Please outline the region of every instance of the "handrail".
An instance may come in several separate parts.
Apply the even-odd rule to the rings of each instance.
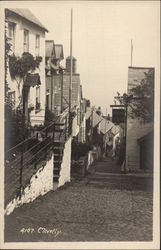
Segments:
[[[50,137],[50,134],[48,137],[46,134],[45,138],[41,141],[36,142],[33,146],[23,153],[23,149],[20,155],[15,160],[10,162],[8,165],[9,167],[14,165],[13,170],[14,174],[18,169],[18,175],[20,183],[20,191],[23,187],[23,177],[25,174],[28,168],[32,167],[36,169],[36,164],[37,164],[41,161],[45,160],[46,162],[46,152],[53,149],[55,147],[53,143],[54,143],[54,137],[52,137],[52,133]],[[57,118],[46,127],[39,131],[41,132],[46,131],[52,126],[57,124],[61,128],[61,124],[60,122],[62,119],[66,119],[66,121],[64,125],[62,131],[60,128],[60,131],[58,136],[60,143],[61,141],[61,136],[63,142],[66,142],[68,139],[72,134],[73,116],[72,118],[70,113],[69,115],[68,107],[63,113],[56,117]],[[18,146],[19,146],[26,141],[31,140],[31,139],[36,137],[35,135],[18,144]],[[61,164],[61,157],[59,157],[58,160]],[[30,153],[33,149],[34,150],[32,154]],[[18,147],[17,146],[17,144],[16,146],[11,149]],[[53,128],[53,132],[54,134],[54,130]],[[22,161],[20,160],[23,159]]]
[[[47,130],[50,127],[55,124],[56,126],[56,122],[60,119],[58,118],[62,117],[64,114],[66,118],[67,115],[69,115],[69,113],[65,113],[67,112],[67,108],[64,113],[60,114],[61,115],[57,117],[54,122],[53,122],[48,126],[41,130],[40,129],[40,133]],[[5,154],[18,147],[24,143],[25,143],[30,140],[35,138],[36,140],[36,135],[33,136],[18,144],[14,147],[10,149],[6,152],[5,153]],[[28,150],[24,152],[23,156],[25,157],[26,155],[39,145],[44,141],[46,141],[44,140],[42,141],[40,141],[38,142]],[[60,133],[60,137],[59,138],[64,134],[65,136],[65,132],[66,134],[68,129],[70,131],[72,128],[72,123],[68,125],[64,131]],[[18,157],[9,164],[10,165],[12,164],[13,165],[18,162],[21,158],[21,155]],[[45,139],[47,139],[46,137]]]
[[[31,152],[33,149],[36,148],[37,146],[40,145],[43,141],[40,141],[34,145],[34,146],[30,148],[30,149],[24,152],[23,157],[25,157],[29,152]],[[14,165],[17,161],[21,159],[21,155],[18,157],[16,159],[10,162],[9,166],[11,164],[11,165]],[[46,138],[47,139],[47,138]],[[45,140],[44,141],[45,141]]]
[[[5,152],[5,154],[6,154],[12,150],[18,147],[24,143],[25,143],[30,140],[36,138],[36,135],[31,136],[30,138],[28,138],[21,142],[16,145]],[[54,125],[55,121],[56,123],[58,119],[57,119],[52,122],[50,123],[52,124],[50,124],[46,127],[39,131],[40,133],[46,130],[53,125]],[[58,116],[57,118],[59,118]]]
[[[32,156],[29,160],[24,163],[23,163],[22,167],[23,167],[33,159],[34,159],[36,155],[46,148],[48,145],[52,144],[52,141],[49,142],[49,143],[42,148]]]

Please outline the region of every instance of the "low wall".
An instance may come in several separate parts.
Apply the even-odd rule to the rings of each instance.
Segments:
[[[73,120],[72,127],[72,136],[77,136],[79,132],[79,125],[77,123],[78,118],[77,115],[76,115]]]
[[[97,157],[96,152],[90,151],[89,150],[88,154],[87,169],[86,167],[87,171],[91,165],[95,160],[96,162]]]
[[[73,165],[72,173],[73,177],[84,177],[86,173],[90,167],[97,159],[97,152],[93,151],[89,151],[86,155],[79,158],[80,159],[75,162],[75,169]]]
[[[59,181],[58,187],[63,186],[66,182],[70,182],[71,178],[70,179],[71,173],[71,146],[72,138],[70,137],[66,143],[65,145],[63,158],[61,166]]]
[[[5,214],[8,215],[13,212],[15,208],[21,206],[22,204],[31,202],[37,198],[38,196],[46,194],[49,191],[53,189],[53,154],[52,157],[47,162],[45,166],[40,168],[31,178],[29,183],[22,193],[21,198],[19,197],[15,198],[7,205],[5,210]]]

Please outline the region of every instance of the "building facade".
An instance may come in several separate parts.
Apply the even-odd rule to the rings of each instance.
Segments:
[[[30,122],[32,126],[36,125],[40,125],[44,123],[45,107],[45,34],[47,30],[33,14],[27,9],[5,9],[6,33],[8,40],[11,45],[10,55],[15,55],[18,59],[22,56],[24,52],[29,53],[35,58],[41,57],[42,60],[39,66],[34,72],[30,72],[30,79],[28,82],[28,90],[27,97],[25,101],[25,113],[27,118]],[[13,102],[15,110],[19,106],[22,98],[22,92],[24,81],[22,80],[18,86],[17,81],[12,79],[8,71],[7,80],[9,89],[8,94],[9,97]]]
[[[57,115],[58,115],[63,112],[63,111],[69,107],[69,96],[70,76],[70,57],[66,58],[66,68],[62,68],[61,62],[64,58],[63,51],[63,47],[62,45],[54,44],[54,40],[47,40],[46,43],[46,105],[47,109],[48,109]],[[76,73],[76,60],[73,56],[73,70],[72,77],[71,100],[71,108],[73,108],[80,105],[80,95],[81,91],[80,82],[80,75]]]
[[[152,171],[153,165],[153,138],[148,136],[153,132],[153,122],[144,122],[143,119],[140,119],[136,117],[133,118],[129,115],[130,107],[128,107],[127,122],[127,126],[126,147],[126,166],[127,166],[129,170],[134,171],[142,169],[146,170],[147,169],[151,169]],[[149,73],[149,70],[153,70],[154,72],[154,68],[133,67],[129,67],[128,70],[128,94],[131,94],[131,89],[135,87],[140,84],[140,83],[145,77],[145,73]],[[146,164],[147,161],[149,161],[149,164]],[[144,150],[142,146],[142,145],[144,144]],[[148,160],[149,155],[151,155],[149,159]],[[147,138],[151,138],[150,140]],[[146,152],[145,148],[147,148]]]

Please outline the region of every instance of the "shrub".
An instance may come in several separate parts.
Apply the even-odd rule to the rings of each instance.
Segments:
[[[72,153],[71,155],[72,159],[77,160],[82,156],[85,156],[88,152],[88,151],[92,149],[92,146],[88,143],[78,143],[73,140],[72,143]]]

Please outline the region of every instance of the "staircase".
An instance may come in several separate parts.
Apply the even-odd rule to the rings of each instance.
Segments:
[[[73,119],[69,119],[69,114],[68,110],[67,110],[60,115],[56,121],[53,127],[53,136],[52,134],[53,142],[53,150],[54,156],[53,163],[54,167],[53,172],[53,188],[55,191],[58,187],[60,183],[59,184],[60,177],[60,173],[64,155],[64,150],[66,143],[68,139],[72,133],[72,127]]]
[[[64,149],[67,136],[67,126],[65,122],[57,122],[54,126],[53,146],[54,158],[54,163],[53,161],[54,166],[53,175],[53,179],[54,189],[57,189],[59,181],[61,166],[63,158],[64,153]]]
[[[59,177],[61,166],[62,161],[63,157],[64,148],[65,142],[54,142],[54,168],[53,179],[53,183],[57,182],[59,181]]]

